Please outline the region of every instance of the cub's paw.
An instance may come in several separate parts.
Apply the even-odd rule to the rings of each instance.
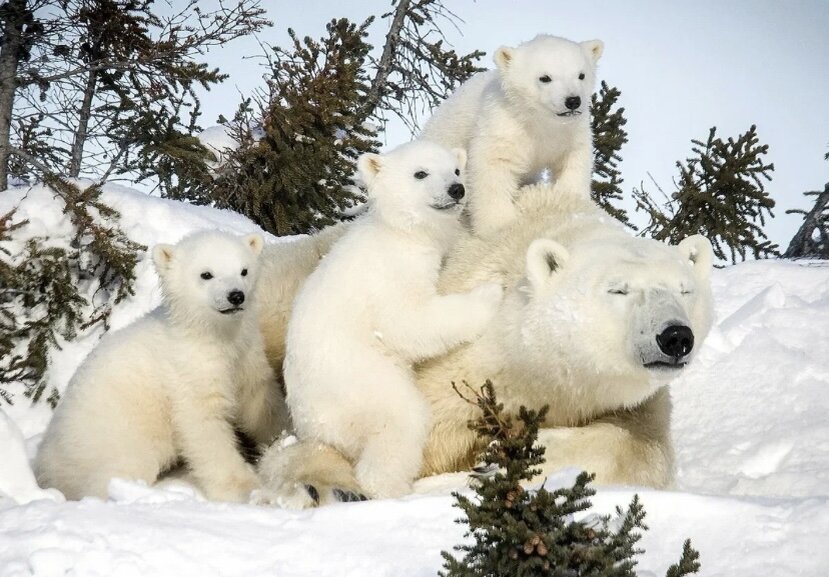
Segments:
[[[249,503],[254,505],[280,507],[278,508],[301,510],[316,507],[320,504],[320,496],[318,490],[312,485],[305,485],[297,483],[290,486],[284,486],[277,490],[271,489],[257,489],[252,492],[250,498]]]
[[[494,283],[484,283],[477,286],[470,291],[470,294],[477,299],[483,304],[493,308],[500,304],[503,297],[504,290],[501,284]]]
[[[259,489],[261,486],[259,479],[252,471],[240,472],[212,482],[201,482],[202,489],[206,497],[211,500],[241,503],[248,502],[253,491]]]
[[[482,332],[494,317],[503,298],[503,286],[493,283],[484,283],[474,288],[469,294],[474,304],[471,314],[470,322],[475,333],[478,334]]]

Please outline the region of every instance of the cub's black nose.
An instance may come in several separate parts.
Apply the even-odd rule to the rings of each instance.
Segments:
[[[241,305],[245,300],[245,295],[242,291],[238,290],[233,290],[227,294],[227,299],[232,305],[237,306]]]
[[[447,192],[450,197],[455,200],[459,200],[463,198],[465,194],[465,189],[463,184],[458,183],[454,183],[449,187]]]
[[[581,104],[581,98],[578,96],[570,96],[565,99],[565,106],[570,110],[575,110],[579,108]]]
[[[687,355],[692,351],[694,344],[694,338],[692,330],[688,327],[683,325],[671,325],[656,337],[657,344],[662,352],[675,359],[681,358]]]

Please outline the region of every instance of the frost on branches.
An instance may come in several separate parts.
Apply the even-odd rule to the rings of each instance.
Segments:
[[[645,511],[636,496],[626,511],[617,508],[617,517],[590,515],[577,515],[591,509],[590,497],[596,493],[589,485],[594,476],[582,472],[572,487],[549,491],[543,487],[525,490],[520,482],[530,480],[541,471],[536,467],[543,463],[545,448],[536,444],[538,430],[546,413],[546,407],[539,412],[520,408],[517,422],[503,411],[503,405],[497,402],[492,384],[488,380],[472,401],[481,409],[481,416],[469,426],[480,436],[491,441],[483,454],[482,474],[473,488],[478,497],[474,500],[454,492],[457,503],[466,516],[458,522],[468,525],[471,542],[454,547],[463,557],[442,552],[445,562],[442,577],[524,576],[567,577],[579,576],[635,577],[636,556],[643,551],[635,547],[646,527],[643,522]],[[680,561],[668,569],[667,577],[681,577],[699,570],[698,555],[687,540]]]

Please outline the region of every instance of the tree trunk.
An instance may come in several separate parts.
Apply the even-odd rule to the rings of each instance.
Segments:
[[[87,137],[89,121],[90,121],[92,104],[97,82],[98,72],[93,70],[89,72],[79,113],[78,125],[75,132],[71,152],[68,176],[75,178],[79,176],[81,168],[84,147]]]
[[[361,115],[364,120],[373,115],[382,98],[384,88],[391,72],[392,64],[398,48],[400,31],[403,26],[411,0],[400,0],[395,10],[390,29],[387,35],[382,53],[375,76],[372,81],[366,101]]]
[[[9,154],[12,116],[14,105],[14,98],[17,87],[17,73],[23,41],[23,30],[29,10],[26,0],[9,0],[3,8],[2,16],[3,36],[3,42],[0,48],[0,192],[8,188],[8,176]]]

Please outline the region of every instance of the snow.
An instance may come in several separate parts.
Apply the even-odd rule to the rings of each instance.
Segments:
[[[829,418],[829,265],[815,262],[764,261],[741,264],[713,272],[718,321],[695,362],[671,387],[674,400],[674,432],[678,466],[678,488],[674,491],[604,487],[593,500],[596,512],[611,513],[616,505],[626,505],[636,491],[649,514],[638,575],[661,575],[678,558],[684,538],[690,537],[701,553],[703,576],[825,576],[829,562]],[[462,540],[463,527],[453,522],[460,515],[449,492],[466,486],[465,474],[444,475],[418,481],[415,494],[399,500],[339,504],[305,512],[207,502],[192,488],[172,481],[157,488],[113,479],[109,499],[66,502],[54,491],[37,489],[28,464],[51,412],[44,402],[32,407],[18,394],[14,406],[0,404],[0,577],[71,575],[80,576],[236,576],[434,576],[442,564],[440,553]],[[254,224],[232,213],[155,198],[118,186],[106,185],[104,200],[119,209],[126,234],[145,245],[174,241],[196,229],[217,228],[244,233],[258,230]],[[67,219],[46,189],[17,188],[0,195],[0,214],[21,202],[20,215],[32,220],[24,234],[67,232]],[[145,259],[139,263],[136,296],[118,306],[112,320],[113,329],[123,326],[156,305],[159,297],[151,264]],[[60,390],[101,335],[92,332],[54,352],[50,381]],[[569,480],[571,471],[547,480],[552,486]]]
[[[224,125],[216,125],[206,129],[197,135],[198,141],[216,156],[216,161],[208,161],[206,164],[214,170],[220,168],[224,163],[229,153],[233,152],[239,148],[239,142],[233,138],[229,127]]]

